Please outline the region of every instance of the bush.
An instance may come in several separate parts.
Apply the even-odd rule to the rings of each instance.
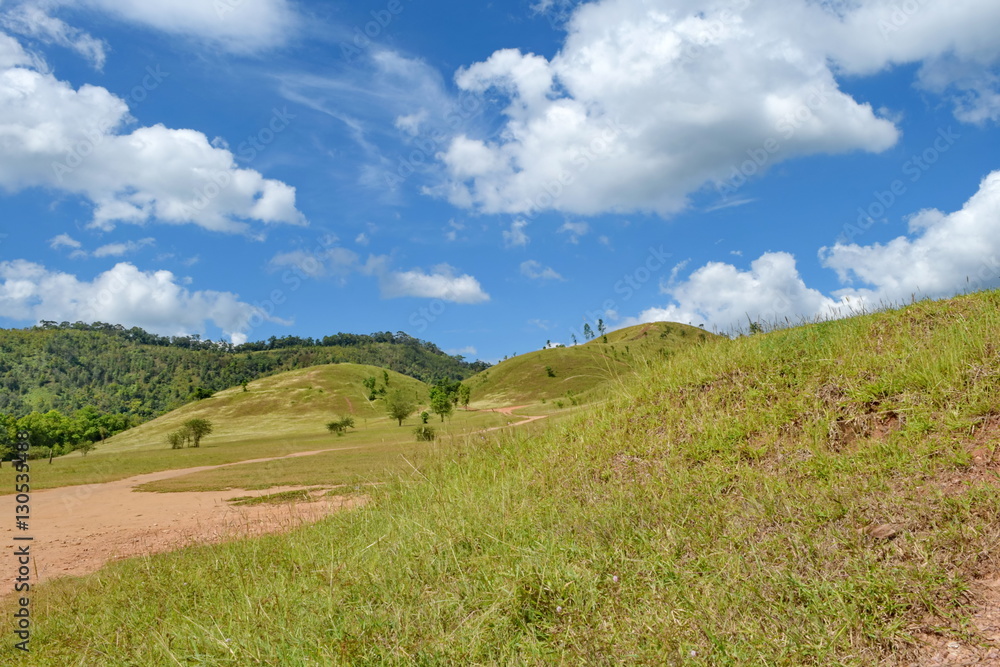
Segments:
[[[414,433],[418,442],[427,442],[434,441],[436,437],[434,428],[429,426],[423,425],[414,429]]]
[[[547,365],[546,367],[545,365],[545,370],[547,374],[548,377],[552,378],[556,377],[556,374],[552,367]]]
[[[354,418],[350,416],[339,418],[341,419],[327,423],[326,427],[331,433],[335,433],[338,437],[343,436],[348,428],[354,428],[355,424]]]

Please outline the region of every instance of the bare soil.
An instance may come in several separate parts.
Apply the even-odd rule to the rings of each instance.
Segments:
[[[236,497],[267,495],[303,487],[276,487],[255,491],[236,489],[213,492],[152,493],[136,491],[135,487],[147,483],[211,469],[316,454],[330,450],[320,450],[229,464],[162,471],[106,483],[56,488],[31,492],[29,532],[35,571],[31,577],[34,584],[56,577],[84,575],[98,570],[109,561],[171,550],[195,544],[214,543],[243,536],[283,531],[320,518],[335,511],[356,506],[364,501],[363,497],[327,496],[308,502],[233,506],[228,501]],[[16,528],[9,522],[3,522],[3,546],[12,561]],[[13,517],[15,513],[15,496],[5,495],[0,498],[0,516]],[[6,591],[12,590],[15,575],[9,567],[9,572]]]

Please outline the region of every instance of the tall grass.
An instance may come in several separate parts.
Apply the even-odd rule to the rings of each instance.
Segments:
[[[995,442],[1000,425],[1000,294],[991,292],[940,303],[922,302],[905,309],[702,345],[647,366],[610,401],[532,435],[518,432],[471,436],[389,484],[371,489],[371,503],[294,532],[122,562],[81,580],[56,582],[36,592],[33,664],[190,665],[631,663],[714,665],[863,665],[904,660],[921,631],[937,629],[960,637],[970,581],[997,568],[1000,537],[1000,485],[971,453],[976,444]]]

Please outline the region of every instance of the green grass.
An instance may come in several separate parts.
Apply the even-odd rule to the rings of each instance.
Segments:
[[[370,403],[362,383],[365,377],[376,376],[381,387],[383,369],[352,364],[335,364],[288,372],[250,383],[247,393],[238,386],[174,411],[107,440],[86,456],[76,453],[54,459],[51,465],[41,460],[32,465],[32,487],[37,490],[77,484],[101,483],[157,471],[232,463],[324,449],[360,447],[371,450],[363,454],[346,453],[340,458],[326,457],[326,467],[313,471],[308,458],[287,467],[266,464],[250,464],[219,471],[216,476],[233,486],[189,486],[201,490],[221,488],[265,488],[281,482],[272,482],[272,468],[285,472],[274,478],[286,483],[296,471],[314,477],[332,472],[341,461],[344,467],[334,472],[339,480],[354,481],[357,476],[398,466],[399,457],[392,449],[395,445],[412,451],[412,427],[420,421],[414,415],[401,428],[386,416],[380,399]],[[445,424],[432,420],[443,438],[515,421],[498,414],[458,409]],[[211,420],[214,430],[198,448],[170,449],[165,436],[191,417]],[[417,380],[389,371],[390,387],[405,386],[426,406],[428,402],[428,386]],[[339,416],[353,415],[357,425],[342,437],[335,437],[326,430],[326,423]],[[0,495],[13,492],[13,467],[0,468]],[[172,479],[160,488],[187,489],[186,483]],[[201,473],[201,480],[211,479],[211,473]]]
[[[312,502],[316,500],[310,493],[323,487],[313,487],[305,489],[297,489],[257,496],[242,496],[234,498],[228,501],[231,505],[238,506],[255,506],[259,505],[293,503],[304,502]]]
[[[691,346],[723,340],[718,336],[688,325],[658,322],[621,329],[576,346],[540,350],[516,356],[478,374],[466,381],[472,388],[473,405],[487,407],[538,403],[544,399],[548,405],[559,401],[567,408],[578,402],[603,398],[618,381],[631,375],[651,359],[667,357]]]
[[[1000,567],[1000,485],[974,469],[970,448],[997,441],[1000,426],[1000,293],[990,292],[939,303],[923,302],[901,310],[694,347],[648,366],[618,386],[618,396],[553,424],[439,442],[415,467],[389,483],[367,489],[370,503],[293,532],[114,563],[92,577],[52,582],[35,591],[32,665],[487,664],[867,665],[907,659],[917,632],[933,628],[961,640],[970,582]],[[864,529],[885,522],[900,526],[895,540],[872,539]],[[0,660],[19,658],[6,642]]]

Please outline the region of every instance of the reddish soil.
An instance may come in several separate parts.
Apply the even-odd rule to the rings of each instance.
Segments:
[[[150,473],[112,482],[35,491],[31,493],[30,537],[35,571],[32,576],[34,583],[64,575],[81,575],[96,571],[109,561],[170,550],[194,544],[212,543],[241,536],[283,531],[344,508],[354,507],[364,500],[358,497],[326,497],[310,502],[233,506],[226,501],[237,497],[265,495],[303,487],[275,487],[259,491],[235,489],[217,492],[187,492],[165,493],[138,492],[133,489],[142,484],[221,467],[317,454],[328,449],[216,466],[207,466]],[[14,517],[14,495],[5,495],[0,498],[0,516]],[[13,552],[15,527],[5,521],[3,544],[9,555]],[[8,586],[3,587],[9,592],[13,586],[13,570],[8,568]]]
[[[31,492],[30,531],[34,569],[31,582],[38,583],[60,576],[78,576],[96,571],[109,561],[167,551],[195,544],[214,543],[243,536],[285,531],[342,509],[350,509],[364,502],[364,497],[324,497],[308,502],[234,506],[227,501],[238,497],[266,495],[306,487],[277,487],[256,491],[237,489],[214,492],[184,492],[156,493],[135,491],[142,484],[223,467],[292,458],[357,447],[347,447],[295,453],[287,456],[256,459],[227,464],[155,472],[112,482],[56,488]],[[3,522],[2,541],[9,560],[13,560],[15,529],[11,522]],[[0,498],[0,517],[15,516],[15,496],[3,494]],[[16,574],[8,567],[7,581],[0,595],[12,590]],[[530,423],[545,416],[534,416],[506,426],[486,429],[482,432]],[[506,416],[526,406],[495,409]],[[326,489],[314,493],[320,496]]]
[[[547,414],[540,416],[524,416],[523,420],[506,425],[484,429],[478,432],[489,432],[522,425],[546,418]],[[518,415],[512,415],[514,411],[530,406],[517,406],[492,409],[492,411],[501,413],[507,416],[520,416]]]

